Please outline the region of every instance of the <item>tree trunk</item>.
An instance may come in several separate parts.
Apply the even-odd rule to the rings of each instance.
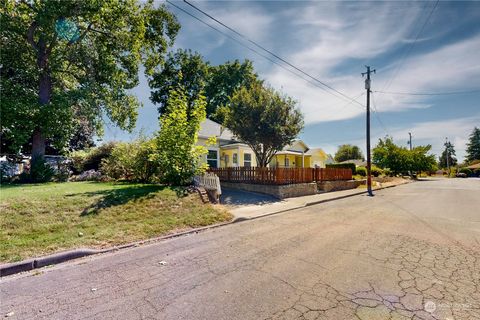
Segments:
[[[40,106],[44,106],[49,104],[51,98],[52,84],[50,75],[47,64],[48,64],[48,56],[45,45],[44,41],[39,41],[38,52],[37,64],[41,72],[39,84],[39,102]],[[37,126],[34,130],[32,137],[32,163],[40,159],[45,155],[46,143],[45,137],[43,133],[41,126]]]
[[[33,133],[32,140],[32,163],[42,158],[45,154],[45,150],[46,144],[45,137],[43,136],[41,128],[37,127],[34,131]]]

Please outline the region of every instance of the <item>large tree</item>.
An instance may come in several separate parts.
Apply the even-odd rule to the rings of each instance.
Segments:
[[[466,159],[469,163],[475,160],[480,160],[480,128],[475,127],[472,132],[469,138],[469,142],[467,144],[466,155]]]
[[[184,88],[187,99],[189,110],[199,96],[205,96],[207,117],[219,122],[223,121],[223,113],[217,113],[217,109],[228,104],[229,99],[235,90],[245,86],[249,86],[258,80],[258,76],[254,71],[252,61],[246,60],[242,63],[237,60],[232,62],[228,61],[217,66],[213,66],[198,53],[190,50],[179,49],[175,52],[171,52],[160,70],[154,73],[152,78],[149,83],[152,89],[151,96],[151,101],[158,105],[158,110],[161,115],[166,111],[166,107],[170,91],[175,90],[181,86]]]
[[[32,138],[32,157],[34,161],[44,155],[47,139],[55,139],[56,147],[62,147],[71,137],[76,125],[74,117],[75,108],[80,108],[92,126],[98,125],[105,116],[122,129],[132,129],[135,124],[139,102],[128,91],[138,84],[139,65],[143,63],[147,75],[152,74],[161,62],[168,47],[172,44],[180,26],[175,18],[163,5],[155,6],[153,1],[144,2],[137,0],[105,1],[90,0],[74,1],[50,0],[3,0],[1,14],[1,38],[2,44],[0,69],[2,97],[2,135],[14,142],[17,148]]]
[[[262,83],[258,82],[249,87],[243,87],[235,91],[229,102],[229,106],[225,114],[225,125],[242,141],[249,145],[254,152],[259,167],[266,167],[274,155],[284,147],[292,142],[296,138],[303,128],[304,123],[302,114],[296,107],[296,102],[291,98],[280,94],[270,87],[266,87]]]
[[[373,150],[373,162],[381,168],[388,168],[395,174],[405,174],[409,172],[431,171],[435,169],[436,165],[435,156],[429,153],[431,149],[431,145],[422,146],[418,146],[410,150],[404,147],[396,145],[391,137],[387,137],[384,139],[379,139],[379,142]]]
[[[335,154],[334,158],[336,162],[340,162],[348,160],[357,159],[364,160],[364,157],[359,147],[349,144],[344,144],[339,146],[337,151]]]
[[[175,52],[170,52],[166,60],[161,69],[154,73],[151,80],[149,82],[149,86],[152,88],[151,97],[152,102],[158,104],[158,110],[160,114],[165,113],[170,96],[170,94],[182,86],[187,102],[187,114],[202,93],[208,80],[209,68],[208,62],[205,62],[203,58],[199,53],[188,50],[179,49]]]
[[[439,158],[439,165],[441,168],[445,168],[454,166],[457,164],[457,160],[455,156],[456,154],[454,147],[454,145],[450,142],[448,141],[444,143],[445,150],[444,148],[444,150]],[[447,160],[447,154],[448,156],[448,163]]]
[[[233,61],[234,62],[229,61],[223,64],[211,67],[209,79],[205,89],[205,93],[207,104],[207,117],[222,124],[224,120],[224,112],[219,108],[228,108],[229,102],[234,92],[242,87],[249,87],[255,83],[260,81],[257,74],[255,73],[252,62],[247,60],[241,63],[237,60]]]

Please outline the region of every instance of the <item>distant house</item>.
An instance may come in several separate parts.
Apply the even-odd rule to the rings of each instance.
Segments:
[[[367,162],[361,159],[350,159],[352,160],[348,160],[340,162],[340,164],[349,163],[353,163],[357,166],[355,167],[365,167],[367,166]]]
[[[307,155],[311,156],[311,166],[314,167],[325,168],[327,164],[335,163],[334,162],[334,160],[331,155],[330,155],[326,153],[320,148],[313,148],[309,150],[308,149]]]
[[[250,167],[257,166],[255,155],[252,149],[246,144],[241,141],[227,128],[207,118],[201,125],[198,137],[198,144],[207,147],[208,153],[205,158],[205,162],[212,168],[239,167]],[[312,167],[316,166],[312,159],[317,158],[318,166],[323,167],[318,159],[323,158],[315,153],[310,153],[310,148],[301,140],[296,140],[275,154],[268,167],[287,167],[291,168]],[[216,145],[212,146],[207,146],[207,140],[212,137],[216,137]],[[322,149],[313,149],[317,151]]]

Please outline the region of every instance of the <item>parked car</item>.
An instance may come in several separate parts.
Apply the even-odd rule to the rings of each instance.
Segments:
[[[462,172],[459,173],[458,174],[457,172],[456,177],[461,178],[467,178],[467,174]]]

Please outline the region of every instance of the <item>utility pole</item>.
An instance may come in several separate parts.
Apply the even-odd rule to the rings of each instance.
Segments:
[[[446,146],[446,159],[447,169],[448,177],[450,177],[449,159],[448,140],[448,137],[444,138],[446,139],[445,148]]]
[[[376,72],[375,68],[374,70],[370,70],[370,66],[366,66],[368,72],[362,73],[362,76],[367,75],[365,82],[365,88],[367,92],[366,121],[366,131],[367,165],[367,188],[369,196],[373,196],[372,190],[371,171],[371,165],[370,142],[370,105],[371,81],[370,76],[372,71],[374,73]]]
[[[409,140],[408,144],[409,144],[410,151],[412,151],[412,135],[409,131],[408,135],[409,133]]]

